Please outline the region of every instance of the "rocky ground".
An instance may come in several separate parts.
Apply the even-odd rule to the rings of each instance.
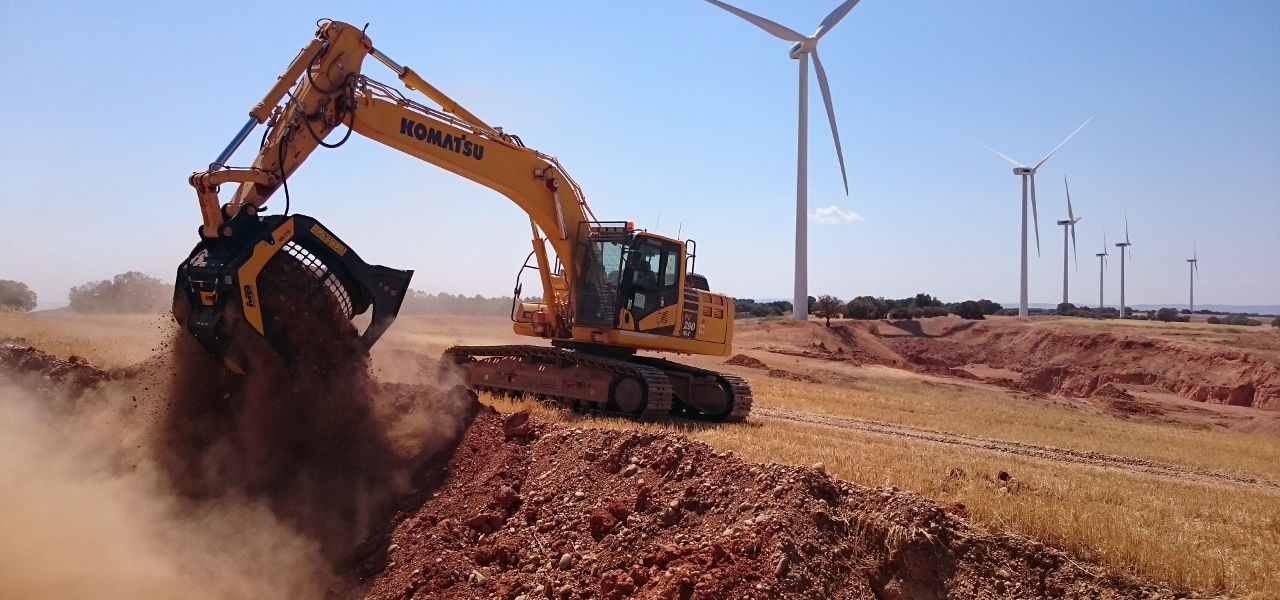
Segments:
[[[867,488],[830,478],[822,469],[748,463],[677,435],[626,431],[569,429],[531,419],[524,413],[506,415],[484,410],[476,417],[447,462],[424,480],[387,539],[386,552],[361,566],[368,587],[355,597],[373,600],[492,598],[511,600],[601,598],[829,598],[833,599],[1124,598],[1174,597],[1170,590],[1123,580],[1030,540],[979,534],[966,524],[963,506],[941,507],[926,498],[892,488]]]

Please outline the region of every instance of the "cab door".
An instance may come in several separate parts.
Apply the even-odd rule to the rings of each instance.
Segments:
[[[621,309],[618,314],[618,328],[665,335],[674,334],[677,318],[680,275],[683,267],[681,248],[679,244],[655,238],[638,235],[627,250],[620,290]]]

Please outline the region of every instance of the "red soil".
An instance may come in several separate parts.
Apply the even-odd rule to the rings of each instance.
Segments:
[[[677,435],[605,430],[571,430],[528,418],[485,411],[476,418],[442,470],[432,473],[396,524],[385,555],[366,563],[367,600],[497,598],[504,599],[747,598],[943,598],[1170,597],[1172,593],[1082,568],[1057,551],[1026,540],[983,536],[970,528],[955,507],[951,512],[922,497],[890,488],[867,488],[836,480],[814,469],[748,463]]]

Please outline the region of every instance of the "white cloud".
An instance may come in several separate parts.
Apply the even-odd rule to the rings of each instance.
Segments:
[[[864,220],[862,216],[851,210],[843,210],[837,206],[833,205],[816,209],[811,215],[811,220],[819,224],[830,225],[836,224],[860,222]]]

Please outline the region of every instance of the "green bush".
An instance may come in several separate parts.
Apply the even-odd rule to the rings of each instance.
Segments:
[[[1186,316],[1182,316],[1178,310],[1173,308],[1162,308],[1155,312],[1154,318],[1164,322],[1188,322],[1190,319]]]
[[[1209,317],[1207,322],[1211,324],[1239,325],[1246,326],[1261,326],[1262,322],[1250,318],[1242,314],[1228,314],[1221,318],[1214,316]]]
[[[844,314],[845,318],[868,320],[883,318],[887,310],[884,304],[869,296],[859,296],[847,303],[844,309]]]
[[[984,314],[981,305],[977,302],[970,300],[959,303],[952,308],[951,312],[964,319],[979,320],[984,319]]]

